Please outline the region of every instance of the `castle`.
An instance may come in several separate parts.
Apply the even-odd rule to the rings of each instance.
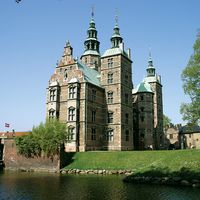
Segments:
[[[147,74],[143,81],[134,89],[132,79],[132,67],[131,52],[129,48],[126,52],[124,48],[123,38],[121,37],[117,20],[113,30],[113,34],[111,37],[111,48],[107,49],[101,56],[100,51],[100,43],[97,37],[97,32],[93,14],[87,32],[87,37],[84,43],[84,51],[79,60],[73,57],[73,49],[69,41],[65,45],[63,55],[56,67],[54,74],[51,76],[47,90],[46,115],[49,118],[57,118],[67,126],[69,134],[69,141],[65,145],[65,151],[72,151],[109,150],[119,150],[117,151],[127,150],[160,149],[163,141],[163,125],[162,88],[160,76],[156,74],[151,57],[150,56],[147,69]]]

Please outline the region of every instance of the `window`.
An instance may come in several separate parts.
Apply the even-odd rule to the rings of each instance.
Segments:
[[[49,109],[49,119],[53,119],[55,116],[55,110],[51,109],[50,111]]]
[[[144,100],[144,96],[142,94],[140,97],[141,102],[142,101]]]
[[[108,59],[108,68],[112,68],[113,66],[113,58],[109,58],[111,59]]]
[[[67,77],[67,69],[65,69],[64,72],[64,78],[66,81]]]
[[[113,131],[111,128],[110,130],[108,130],[106,135],[106,139],[108,142],[112,142],[114,140]]]
[[[109,84],[113,83],[113,74],[112,73],[108,73],[108,77],[107,82]]]
[[[126,130],[125,135],[125,141],[129,141],[129,130]]]
[[[56,90],[54,89],[55,90],[50,90],[50,101],[55,101],[56,100],[55,96],[56,98]]]
[[[113,112],[108,112],[108,123],[113,123]]]
[[[129,116],[127,112],[125,115],[125,124],[128,124],[129,118]]]
[[[67,139],[70,140],[74,140],[75,138],[75,127],[71,126],[69,127],[68,128],[68,135]]]
[[[144,112],[144,107],[142,107],[140,108],[141,112]]]
[[[85,57],[85,62],[87,65],[87,57]]]
[[[96,90],[93,89],[92,92],[91,96],[91,100],[94,102],[96,99]]]
[[[125,82],[128,83],[128,75],[126,73],[125,78]]]
[[[71,86],[69,89],[69,99],[72,99],[76,97],[76,87],[75,86]]]
[[[144,116],[141,116],[141,121],[144,122]]]
[[[189,138],[191,138],[191,134],[189,134]]]
[[[96,111],[94,110],[92,110],[92,122],[95,122],[96,120]]]
[[[92,128],[91,140],[95,141],[96,139],[96,129],[94,128]]]
[[[173,134],[170,134],[170,139],[173,139]]]
[[[128,94],[126,92],[125,97],[125,104],[128,104]]]
[[[75,121],[75,108],[74,107],[70,107],[68,110],[68,121]]]
[[[108,92],[107,95],[107,103],[113,103],[113,92]]]

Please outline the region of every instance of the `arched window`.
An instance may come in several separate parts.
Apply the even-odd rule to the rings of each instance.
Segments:
[[[54,109],[50,109],[49,112],[49,119],[52,119],[56,117],[56,113]]]
[[[106,141],[111,142],[115,141],[114,140],[114,133],[113,129],[109,129],[108,131],[107,129],[106,137]]]

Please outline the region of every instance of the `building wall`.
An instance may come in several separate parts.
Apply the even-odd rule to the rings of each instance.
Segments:
[[[134,136],[136,141],[135,143],[136,147],[135,148],[139,150],[149,149],[153,149],[155,148],[154,129],[154,108],[153,97],[153,93],[152,93],[146,92],[148,93],[137,93],[139,94],[133,96],[133,104],[134,108],[133,110],[134,116],[133,120],[134,126]]]
[[[200,149],[200,133],[193,133],[189,134],[185,134],[184,137],[185,135],[186,148],[191,149]]]
[[[5,166],[6,169],[10,169],[15,170],[21,169],[37,171],[55,172],[60,170],[60,160],[58,156],[55,156],[52,161],[50,158],[45,157],[27,158],[18,154],[17,152],[17,148],[16,147],[13,139],[5,139],[4,142],[4,150],[3,155]]]
[[[162,85],[156,82],[151,82],[153,83],[150,83],[153,89],[154,93],[154,120],[155,138],[155,148],[158,149],[162,148],[164,144],[163,126],[163,109],[162,92]]]
[[[200,132],[198,132],[184,133],[180,132],[181,128],[181,125],[170,125],[170,126],[165,128],[165,140],[164,145],[165,143],[165,148],[168,149],[170,148],[170,146],[175,148],[176,149],[200,149]]]
[[[113,130],[113,140],[111,141],[108,140],[106,145],[104,145],[104,148],[110,150],[129,150],[133,149],[133,138],[132,115],[132,101],[131,97],[132,87],[132,79],[129,77],[132,77],[131,64],[130,60],[121,55],[114,55],[112,56],[105,57],[101,59],[101,83],[105,90],[106,97],[107,103],[107,113],[113,113],[113,122],[107,122],[106,128],[109,133],[109,130]],[[108,96],[111,91],[113,94],[113,102],[109,102]],[[111,67],[109,65],[109,61],[111,58],[113,62]],[[112,74],[112,81],[109,82],[109,75]],[[128,120],[124,121],[127,115]]]
[[[179,127],[177,126],[171,126],[167,128],[166,127],[165,134],[164,143],[164,147],[165,149],[169,149],[174,147],[176,149],[182,148],[180,146],[179,129]]]

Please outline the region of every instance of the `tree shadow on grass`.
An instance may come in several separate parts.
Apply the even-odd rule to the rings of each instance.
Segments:
[[[74,160],[73,158],[76,153],[77,152],[66,152],[64,151],[64,147],[61,147],[60,156],[60,168],[63,168],[68,165],[72,163]]]
[[[152,167],[150,170],[142,172],[137,172],[129,176],[138,177],[154,177],[152,178],[159,177],[171,177],[169,178],[177,177],[181,177],[181,179],[188,179],[186,180],[199,179],[200,181],[200,169],[197,169],[197,171],[195,171],[185,167],[183,167],[178,171],[169,171],[171,170],[167,167],[162,167],[164,168],[158,167]]]

